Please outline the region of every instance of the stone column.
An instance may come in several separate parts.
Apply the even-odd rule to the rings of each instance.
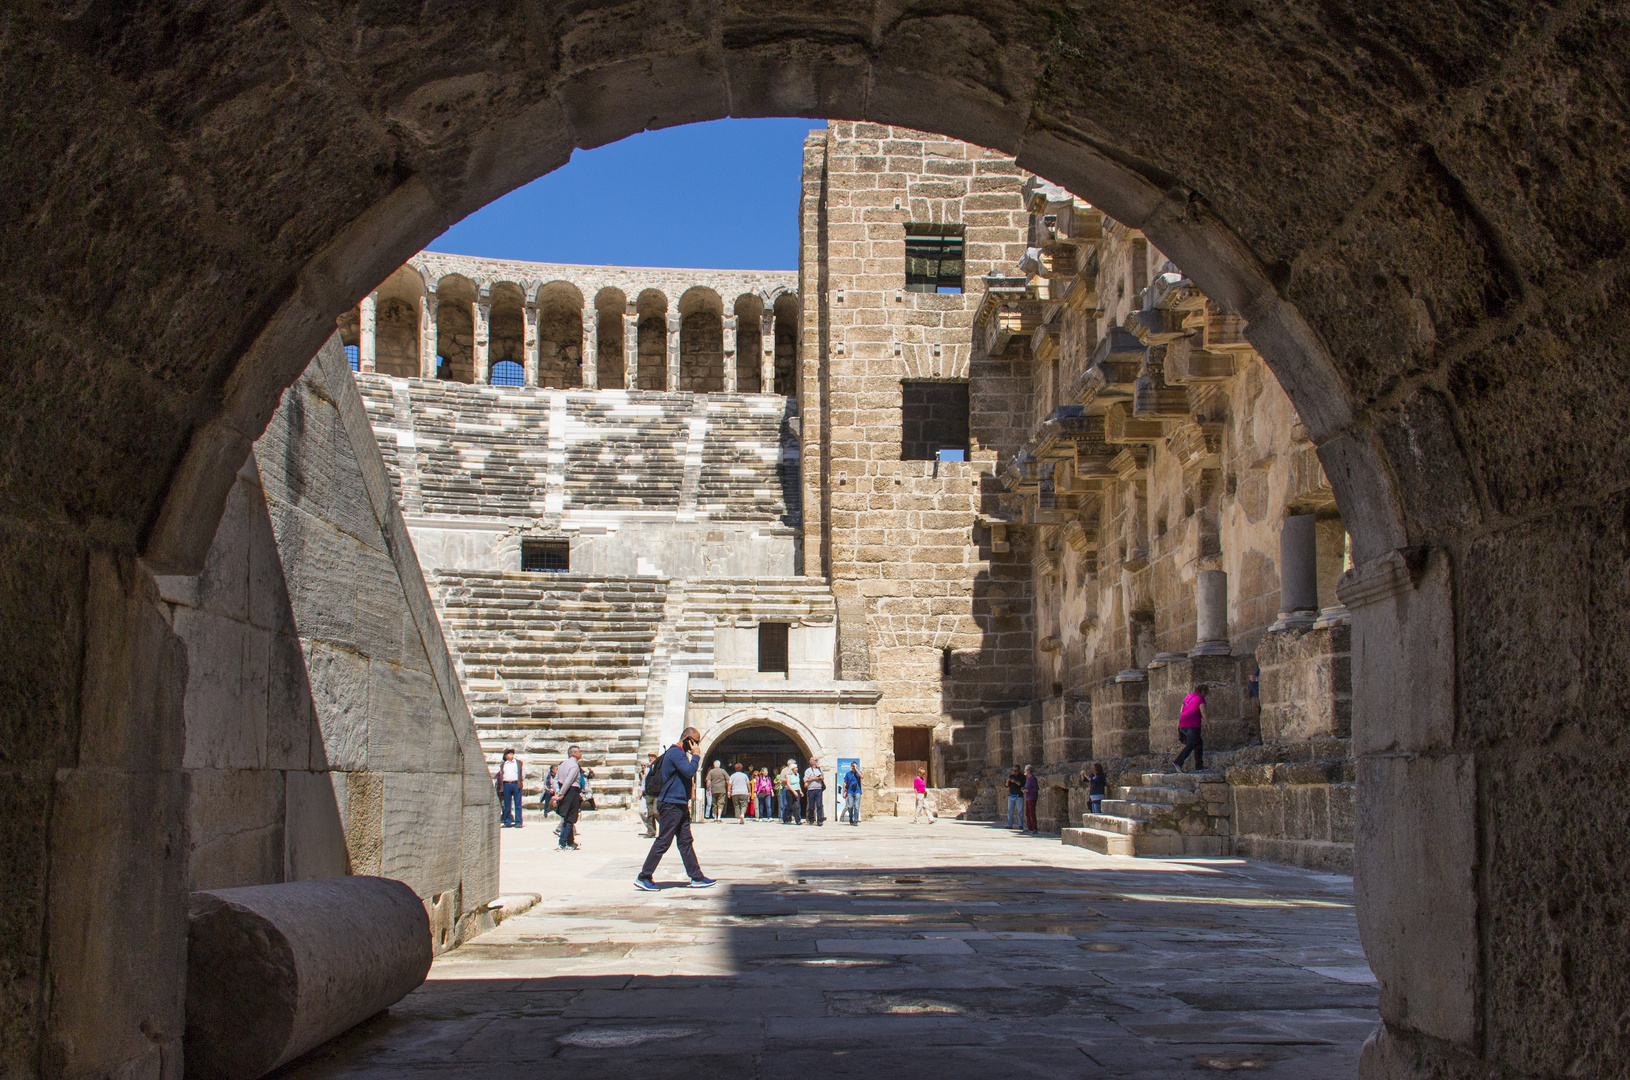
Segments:
[[[490,382],[489,342],[489,329],[491,305],[489,299],[478,299],[472,306],[472,358],[474,371],[473,381],[478,384],[486,384]]]
[[[666,317],[666,368],[666,390],[675,391],[680,388],[681,324],[681,316],[676,312],[669,312]]]
[[[1198,573],[1196,586],[1197,646],[1187,654],[1191,657],[1229,655],[1231,651],[1228,635],[1228,615],[1227,574],[1220,570],[1203,570]]]
[[[527,304],[523,313],[523,353],[524,385],[531,387],[537,386],[539,378],[539,363],[538,310],[535,304]]]
[[[598,313],[592,301],[584,303],[582,319],[581,360],[581,385],[588,389],[598,389]]]
[[[370,373],[376,371],[376,318],[377,304],[376,295],[371,293],[363,298],[359,304],[359,372]]]
[[[730,315],[722,319],[723,377],[723,390],[728,393],[735,393],[738,389],[736,346],[738,324],[736,316]]]
[[[639,363],[638,342],[639,333],[638,324],[638,316],[631,304],[623,316],[624,376],[624,387],[631,390],[638,388],[638,367]]]
[[[761,321],[761,331],[763,346],[761,372],[761,393],[774,393],[775,365],[775,322],[773,312],[767,310]]]
[[[436,360],[438,345],[437,322],[437,311],[438,303],[435,291],[429,291],[420,297],[420,374],[423,379],[436,379]]]
[[[1280,550],[1281,601],[1279,618],[1270,629],[1283,629],[1311,625],[1317,614],[1317,568],[1315,518],[1312,514],[1286,517],[1282,528]]]

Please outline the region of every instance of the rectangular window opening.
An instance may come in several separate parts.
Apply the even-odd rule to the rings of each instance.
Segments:
[[[965,461],[969,450],[970,436],[969,384],[965,381],[906,380],[902,382],[902,427],[901,460],[944,461]]]
[[[958,294],[963,293],[964,255],[964,234],[962,225],[941,225],[907,224],[905,228],[906,258],[906,290],[916,292]]]
[[[789,623],[766,623],[758,624],[758,670],[762,673],[786,673],[788,669],[788,637]]]
[[[350,368],[353,372],[359,371],[360,363],[360,348],[356,345],[345,345],[343,348],[345,354]]]
[[[570,545],[568,540],[523,540],[522,545],[522,564],[521,568],[523,572],[568,572],[570,567]]]

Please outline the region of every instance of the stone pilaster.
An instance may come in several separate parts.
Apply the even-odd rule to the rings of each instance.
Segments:
[[[1093,741],[1091,700],[1079,697],[1054,697],[1042,702],[1042,761],[1048,765],[1087,760],[1092,756]]]
[[[420,376],[425,379],[436,379],[436,360],[438,347],[437,318],[438,299],[435,291],[427,291],[420,299]]]
[[[773,393],[775,388],[774,384],[775,370],[775,338],[774,329],[775,323],[773,311],[767,308],[761,322],[762,349],[760,390],[764,393]]]
[[[588,389],[597,389],[599,385],[598,360],[598,312],[592,301],[584,303],[582,319],[581,372],[581,385]]]
[[[625,389],[635,389],[638,385],[638,372],[639,362],[638,341],[639,335],[637,314],[631,303],[627,311],[623,316],[624,384]]]
[[[358,339],[359,359],[359,371],[372,374],[376,369],[377,343],[376,334],[377,312],[377,299],[375,294],[370,293],[359,302],[359,335]]]
[[[535,304],[529,304],[524,308],[523,319],[523,356],[524,382],[526,386],[537,386],[539,378],[539,342],[538,327],[539,311]]]
[[[676,312],[669,312],[666,317],[666,371],[665,388],[669,391],[676,391],[680,385],[681,329],[682,317]]]
[[[472,356],[474,372],[473,379],[476,384],[486,384],[490,382],[489,330],[491,307],[490,299],[484,289],[482,294],[472,306]]]
[[[735,315],[724,316],[722,321],[723,377],[723,388],[725,392],[736,393],[738,384],[737,361],[737,335],[738,321]]]
[[[1150,712],[1148,694],[1148,675],[1145,671],[1132,669],[1123,671],[1103,683],[1092,697],[1093,721],[1093,756],[1100,758],[1130,756],[1149,752]]]

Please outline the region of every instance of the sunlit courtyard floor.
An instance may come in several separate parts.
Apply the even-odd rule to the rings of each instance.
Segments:
[[[721,881],[712,891],[687,890],[676,851],[657,875],[674,886],[657,893],[636,892],[631,882],[648,845],[631,822],[592,822],[585,826],[582,851],[558,852],[549,822],[534,821],[522,830],[503,830],[503,891],[542,893],[538,906],[437,960],[425,985],[391,1010],[285,1070],[292,1077],[486,1077],[511,1074],[630,1080],[654,1076],[823,1079],[839,1077],[973,1078],[1064,1077],[1162,1078],[1223,1072],[1314,1080],[1355,1075],[1358,1050],[1377,1020],[1375,986],[1359,945],[1350,879],[1230,859],[1144,860],[1103,856],[989,825],[944,821],[929,827],[889,819],[815,828],[766,823],[697,825],[703,869]]]

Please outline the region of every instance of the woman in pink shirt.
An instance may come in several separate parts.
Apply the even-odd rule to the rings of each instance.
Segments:
[[[937,822],[937,815],[927,794],[926,774],[924,769],[920,768],[914,779],[915,805],[913,824],[918,823],[925,810],[930,824]]]
[[[757,816],[759,820],[767,820],[772,816],[770,805],[773,788],[768,769],[760,769],[754,784],[754,791],[757,801]]]
[[[1198,684],[1183,702],[1179,723],[1179,736],[1183,749],[1172,764],[1175,771],[1182,772],[1184,762],[1192,751],[1196,771],[1203,771],[1203,727],[1208,721],[1206,710],[1206,700],[1207,684]]]

